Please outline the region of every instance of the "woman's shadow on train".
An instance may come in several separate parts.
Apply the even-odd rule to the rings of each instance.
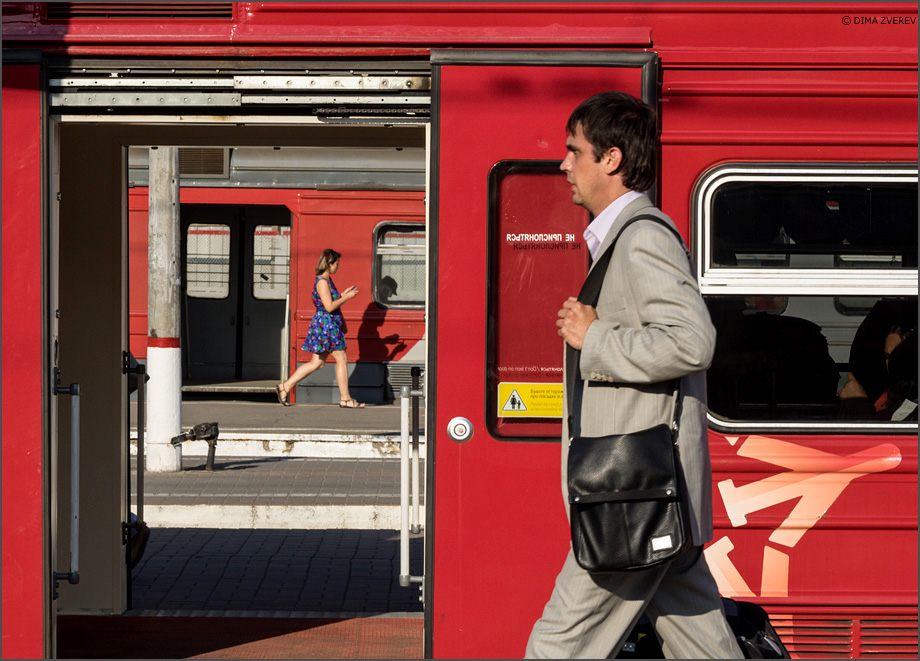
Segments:
[[[391,403],[397,395],[389,382],[387,364],[406,349],[407,345],[404,339],[394,333],[384,337],[380,334],[389,313],[388,302],[396,295],[398,284],[391,276],[385,276],[378,286],[376,300],[370,302],[362,315],[362,321],[358,330],[358,355],[350,377],[349,388],[364,393],[364,401],[371,403]]]

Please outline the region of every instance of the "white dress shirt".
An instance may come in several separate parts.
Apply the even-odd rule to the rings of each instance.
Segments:
[[[628,191],[613,202],[598,215],[587,227],[583,235],[591,255],[592,260],[596,259],[596,254],[614,221],[620,213],[628,204],[643,194],[635,191]]]

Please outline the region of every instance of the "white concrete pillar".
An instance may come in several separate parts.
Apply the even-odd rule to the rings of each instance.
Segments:
[[[175,472],[181,470],[181,446],[172,446],[171,439],[181,433],[181,386],[182,380],[180,334],[180,286],[179,163],[178,147],[158,147],[149,150],[148,291],[148,336],[147,369],[150,379],[147,389],[146,469],[152,472]]]

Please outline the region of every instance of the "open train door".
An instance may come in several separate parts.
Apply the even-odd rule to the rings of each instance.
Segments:
[[[657,105],[657,55],[649,52],[497,51],[450,51],[432,52],[432,180],[429,389],[428,429],[429,455],[426,573],[426,658],[521,658],[532,626],[542,612],[568,548],[567,526],[561,493],[559,441],[561,431],[563,342],[555,333],[556,312],[568,296],[576,296],[588,268],[583,236],[588,212],[572,204],[570,187],[558,167],[565,154],[565,124],[570,113],[583,99],[605,90],[622,90]]]
[[[47,373],[48,324],[46,304],[45,233],[42,175],[45,136],[42,126],[42,64],[37,50],[15,55],[4,52],[2,71],[3,116],[2,131],[2,338],[2,439],[2,533],[3,537],[2,658],[48,658],[53,652],[52,552],[46,535],[51,515],[48,486],[47,412],[52,403]]]

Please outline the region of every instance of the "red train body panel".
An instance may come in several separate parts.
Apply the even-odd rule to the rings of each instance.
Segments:
[[[568,281],[584,271],[583,256],[568,237],[580,242],[583,220],[551,205],[551,201],[487,186],[499,156],[512,153],[523,161],[564,151],[562,132],[554,133],[578,99],[562,98],[558,109],[546,100],[563,79],[577,98],[580,81],[596,77],[599,85],[638,93],[636,78],[617,70],[593,69],[587,57],[583,69],[506,68],[465,62],[442,70],[441,132],[471,135],[463,144],[442,142],[442,170],[468,150],[462,177],[456,172],[439,188],[441,241],[466,247],[466,260],[439,260],[439,296],[477,298],[498,288],[497,301],[477,315],[439,306],[437,337],[439,402],[435,429],[445,429],[453,416],[463,414],[486,433],[481,443],[439,444],[436,507],[435,562],[434,655],[445,656],[460,648],[463,656],[484,657],[497,648],[504,657],[519,654],[551,588],[551,581],[534,582],[532,576],[554,576],[567,548],[566,522],[558,488],[558,448],[543,441],[559,437],[560,424],[532,420],[520,423],[520,434],[496,413],[494,382],[550,385],[560,377],[561,351],[551,360],[540,353],[553,339],[552,315],[525,296],[518,281],[543,282],[541,295],[558,304],[578,288]],[[885,606],[904,616],[913,605],[916,447],[898,436],[794,435],[712,432],[716,537],[706,554],[724,594],[757,600],[778,614],[786,604],[845,607],[858,599],[867,605],[865,620]],[[916,74],[905,71],[873,76],[872,98],[818,95],[804,98],[797,72],[667,70],[663,70],[660,203],[688,237],[703,219],[694,220],[694,190],[703,174],[723,162],[778,165],[791,162],[909,162],[914,156],[912,121],[917,99],[904,95]],[[463,369],[463,358],[449,349],[463,337],[474,355],[488,355],[493,342],[512,344],[513,351],[498,350],[483,379],[459,380],[450,377]],[[872,644],[860,648],[854,632],[845,642],[832,635],[790,645],[797,656],[868,652]],[[500,79],[515,100],[545,100],[539,111],[511,110],[497,91],[489,105],[469,92],[476,85],[497,86]],[[910,559],[898,572],[872,559],[879,554],[858,542],[877,524],[894,556]],[[845,119],[884,97],[886,112],[879,140]],[[523,217],[538,239],[516,238],[482,224],[464,226],[460,218],[481,218],[495,214],[513,226]],[[815,626],[799,611],[786,622],[785,634]],[[896,636],[887,653],[910,653],[912,642]],[[492,257],[470,258],[476,245],[489,245]],[[557,373],[536,373],[528,362],[550,365]],[[511,599],[521,616],[510,619],[504,612]],[[895,511],[883,511],[887,497],[903,504]],[[493,125],[493,131],[475,132],[476,125]],[[507,498],[481,486],[494,484]],[[871,625],[850,622],[851,632]],[[509,336],[501,330],[507,322],[513,330]],[[437,563],[445,554],[455,562]],[[488,626],[501,619],[501,630]],[[557,117],[547,125],[543,114]]]
[[[47,470],[42,434],[45,423],[43,392],[45,349],[43,345],[42,274],[42,229],[34,220],[41,214],[40,121],[41,100],[37,85],[40,74],[39,66],[28,66],[4,75],[4,97],[12,112],[4,112],[3,203],[4,226],[18,228],[11,235],[4,231],[3,250],[3,411],[3,532],[6,540],[3,553],[3,656],[40,659],[43,655],[43,603],[47,595],[46,578],[42,560],[46,552],[43,530],[45,500],[43,476]]]
[[[308,362],[311,355],[301,350],[313,315],[312,293],[316,263],[322,250],[329,247],[341,252],[348,266],[342,270],[342,286],[358,285],[362,292],[343,312],[347,327],[346,340],[351,361],[366,363],[386,363],[399,360],[424,337],[424,314],[422,310],[388,309],[373,302],[374,230],[383,223],[413,223],[424,229],[424,193],[381,191],[329,191],[259,188],[183,187],[180,200],[183,205],[281,206],[287,209],[291,217],[289,308],[290,312],[290,364]],[[129,191],[130,348],[136,358],[145,359],[147,344],[147,188],[135,187]]]
[[[156,67],[230,67],[243,78],[261,69],[281,77],[304,62],[339,71],[380,71],[396,61],[430,71],[430,115],[394,116],[431,127],[427,191],[325,190],[320,187],[182,187],[182,205],[281,208],[290,216],[290,363],[306,360],[299,350],[312,315],[312,270],[320,250],[329,246],[345,254],[340,286],[358,284],[364,292],[346,310],[350,359],[379,364],[404,358],[427,335],[426,655],[463,658],[519,657],[569,543],[558,473],[558,414],[518,419],[503,412],[503,388],[537,388],[552,401],[562,374],[549,313],[587,269],[580,243],[585,214],[572,208],[554,169],[565,152],[564,119],[577,101],[601,89],[623,89],[658,105],[662,162],[655,197],[690,242],[707,302],[724,317],[766,297],[782,299],[776,316],[809,318],[826,337],[828,354],[844,379],[856,330],[878,298],[916,301],[916,251],[894,245],[916,243],[915,212],[911,236],[885,213],[841,216],[863,194],[881,206],[917,187],[917,7],[908,3],[355,3],[188,3],[179,9],[138,3],[4,3],[4,375],[4,430],[4,657],[49,654],[53,615],[46,558],[55,533],[46,457],[56,422],[49,413],[52,312],[43,299],[55,276],[53,204],[56,121],[111,123],[114,127],[170,125],[324,124],[323,113],[283,104],[195,109],[67,108],[66,92],[40,76],[43,68],[83,76],[73,66],[143,67],[171,79]],[[751,400],[749,383],[739,377],[729,405],[710,397],[715,537],[706,555],[723,593],[764,604],[794,657],[917,657],[917,425],[850,423],[823,403]],[[374,230],[384,220],[424,224],[428,203],[429,305],[424,310],[386,309],[372,302]],[[146,188],[135,187],[121,201],[128,218],[128,334],[134,355],[144,357],[146,331]],[[859,251],[847,237],[830,248],[809,244],[802,217],[832,231],[865,217],[895,233]],[[785,214],[775,242],[756,240],[755,215],[772,203]],[[476,431],[468,442],[455,442],[444,431],[456,416],[468,417]],[[709,380],[718,384],[742,359],[732,353]],[[384,123],[374,108],[336,121]],[[757,204],[732,196],[743,188]]]

